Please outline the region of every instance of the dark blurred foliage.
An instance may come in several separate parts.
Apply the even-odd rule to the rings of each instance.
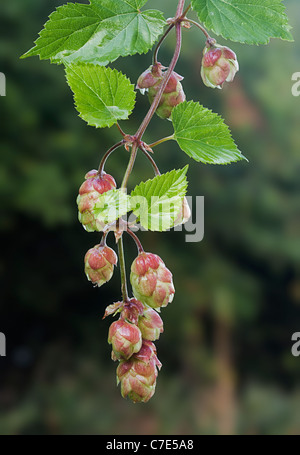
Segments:
[[[199,74],[203,37],[195,28],[185,32],[183,51],[177,71],[185,76],[184,85],[188,99],[197,100],[225,117],[239,146],[250,161],[222,167],[194,163],[173,143],[167,143],[154,150],[161,172],[189,163],[189,195],[205,195],[205,239],[199,243],[185,243],[184,232],[140,233],[145,249],[159,254],[173,271],[177,293],[174,301],[163,313],[165,332],[158,343],[159,358],[163,363],[155,396],[147,405],[135,405],[122,399],[115,383],[115,365],[110,359],[110,349],[106,341],[109,321],[101,321],[105,306],[120,298],[118,269],[111,282],[97,291],[85,279],[82,262],[85,251],[99,241],[99,234],[86,234],[77,221],[76,200],[78,188],[86,172],[97,166],[102,155],[119,137],[116,127],[99,131],[90,127],[77,116],[62,68],[37,59],[19,60],[19,56],[29,48],[49,14],[61,1],[16,0],[2,3],[0,19],[0,70],[7,76],[7,96],[0,98],[1,158],[0,179],[1,201],[1,309],[0,330],[7,336],[7,358],[0,358],[0,434],[153,434],[232,433],[251,434],[300,433],[299,359],[291,356],[292,334],[300,329],[299,307],[300,299],[299,181],[300,161],[299,99],[291,95],[291,75],[300,69],[299,25],[300,15],[298,0],[286,1],[295,37],[294,44],[272,40],[269,46],[253,47],[227,43],[238,53],[241,69],[236,81],[221,92],[203,87]],[[118,60],[113,66],[125,72],[134,82],[151,61],[151,53]],[[134,133],[148,108],[147,99],[138,94],[137,107],[130,121],[121,123],[128,133]],[[171,123],[154,118],[144,140],[151,142],[172,132]],[[113,155],[107,167],[120,183],[129,155],[121,149]],[[139,157],[130,185],[152,176],[151,168],[144,157]],[[165,65],[169,62],[174,42],[173,35],[162,49],[160,59]],[[132,241],[126,239],[127,266],[136,254]],[[175,1],[163,1],[166,17],[172,16]],[[149,1],[149,7],[160,7],[162,1]]]

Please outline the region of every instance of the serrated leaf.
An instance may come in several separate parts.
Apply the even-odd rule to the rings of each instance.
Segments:
[[[230,130],[224,123],[221,117],[198,103],[191,101],[181,103],[174,108],[172,114],[172,120],[174,128],[174,138],[185,153],[197,161],[213,164],[227,164],[231,162],[235,162],[245,158],[238,149],[231,136]]]
[[[112,62],[121,56],[145,53],[149,51],[162,32],[166,23],[161,12],[157,10],[139,11],[148,0],[91,0],[89,6],[77,3],[69,3],[59,7],[49,16],[49,20],[35,42],[35,46],[22,56],[25,57],[39,55],[41,59],[51,59],[51,62],[68,64],[78,62],[92,63],[102,65]]]
[[[197,13],[201,22],[210,30],[212,30],[216,35],[220,35],[227,39],[243,43],[252,44],[267,44],[271,38],[279,38],[293,42],[293,38],[290,32],[291,27],[288,23],[288,19],[285,13],[285,7],[282,3],[282,0],[192,0],[192,7]]]
[[[127,213],[130,209],[130,200],[128,196],[125,192],[120,189],[112,189],[100,195],[93,209],[94,214],[96,219],[96,224],[99,231],[101,231],[105,225],[111,223],[115,221]]]
[[[169,229],[174,226],[174,222],[178,216],[182,206],[182,201],[187,189],[187,183],[186,174],[188,166],[179,170],[173,170],[169,172],[142,183],[135,187],[131,195],[131,207],[134,213],[137,217],[144,228],[151,231],[164,231]]]
[[[80,116],[91,126],[100,127],[110,127],[119,120],[126,120],[134,108],[136,95],[134,87],[126,76],[114,69],[99,66],[91,64],[77,64],[69,65],[66,69],[66,75],[68,83],[74,94],[75,104]]]

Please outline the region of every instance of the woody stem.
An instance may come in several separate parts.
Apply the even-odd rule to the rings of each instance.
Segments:
[[[129,299],[128,294],[127,283],[126,272],[126,268],[124,252],[123,243],[123,237],[121,236],[118,241],[118,245],[119,261],[120,265],[121,283],[121,288],[123,300],[123,302],[128,302]]]

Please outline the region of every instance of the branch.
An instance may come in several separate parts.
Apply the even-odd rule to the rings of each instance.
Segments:
[[[171,75],[176,65],[179,58],[181,48],[182,38],[182,31],[180,23],[176,23],[175,28],[176,26],[176,46],[173,58],[157,93],[149,110],[140,127],[135,136],[140,141],[151,120],[159,104],[164,91],[167,85]],[[178,3],[182,5],[181,13],[184,5],[184,0],[183,0]]]
[[[152,165],[156,176],[161,174],[154,160],[149,153],[145,148],[141,146],[141,149]]]
[[[156,65],[158,63],[157,58],[160,47],[163,42],[175,25],[173,22],[168,28],[164,34],[161,38],[156,47],[153,56],[153,65]]]
[[[140,253],[144,252],[143,246],[142,245],[140,241],[137,236],[132,232],[130,228],[127,228],[127,231],[126,231],[134,240],[138,249],[138,253],[140,254]]]
[[[128,294],[127,284],[126,271],[125,259],[124,255],[123,240],[122,236],[121,236],[118,241],[118,251],[120,267],[121,279],[121,288],[122,292],[123,302],[127,303],[129,299]]]
[[[113,146],[106,152],[101,161],[98,170],[98,175],[101,175],[103,172],[105,164],[108,158],[112,152],[124,144],[125,143],[124,139]]]

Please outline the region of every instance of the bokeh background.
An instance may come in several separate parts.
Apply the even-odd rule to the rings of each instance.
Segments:
[[[88,126],[78,116],[61,67],[34,59],[19,60],[19,56],[31,46],[47,17],[63,1],[43,0],[15,0],[1,3],[0,26],[0,70],[7,76],[7,97],[0,97],[1,286],[0,329],[7,337],[7,358],[0,358],[0,434],[300,434],[300,359],[291,355],[291,335],[299,329],[300,279],[299,152],[300,140],[299,115],[300,99],[291,95],[291,75],[300,70],[300,9],[298,0],[285,1],[296,41],[292,44],[273,39],[268,46],[251,46],[228,43],[238,54],[241,69],[234,83],[220,91],[207,89],[200,80],[199,71],[204,38],[195,28],[184,33],[183,51],[177,71],[185,76],[184,86],[188,99],[196,100],[224,116],[239,146],[250,161],[223,167],[204,165],[191,161],[172,141],[155,149],[156,161],[163,172],[189,163],[189,195],[205,196],[205,239],[199,243],[186,243],[184,233],[140,233],[146,250],[159,254],[173,271],[177,293],[173,303],[163,313],[165,332],[157,344],[162,365],[155,397],[147,405],[136,405],[122,399],[115,382],[116,365],[110,359],[110,348],[106,342],[109,321],[101,321],[105,306],[120,298],[118,269],[109,284],[96,291],[83,275],[83,258],[85,251],[99,241],[99,234],[87,234],[77,221],[76,196],[85,173],[98,165],[101,156],[119,137],[116,128],[97,130]],[[127,73],[133,82],[151,62],[150,54],[118,60],[113,66]],[[120,123],[128,133],[134,133],[148,108],[147,99],[138,94],[137,108],[129,121]],[[128,158],[127,151],[114,152],[107,168],[120,183]],[[172,132],[171,123],[154,118],[144,139],[151,142]],[[130,181],[130,186],[153,176],[149,164],[142,155],[137,161],[135,174]],[[160,59],[166,65],[170,60],[175,39],[172,35],[161,50]],[[126,239],[127,266],[137,253],[131,240]],[[163,1],[166,18],[173,14],[175,1]],[[161,0],[150,0],[149,7],[161,7]]]

